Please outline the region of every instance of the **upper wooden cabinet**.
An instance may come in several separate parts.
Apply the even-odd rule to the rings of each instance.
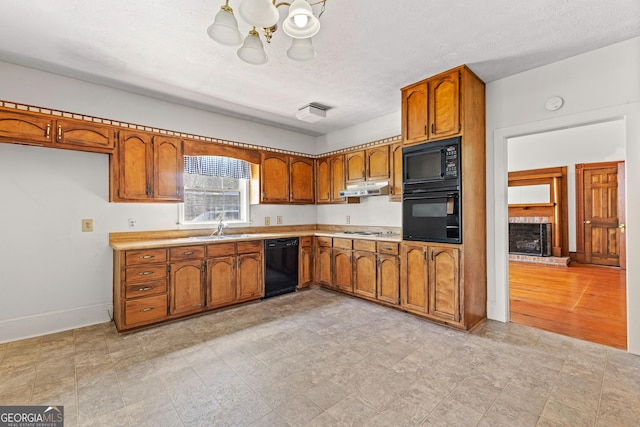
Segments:
[[[183,176],[184,166],[182,142],[179,138],[155,135],[147,132],[127,130],[121,132],[117,149],[111,161],[111,201],[132,201],[139,202],[160,201],[167,202],[172,201],[179,202],[183,200]]]
[[[366,181],[381,180],[385,180],[389,179],[389,147],[385,145],[364,150],[352,152],[345,154],[345,162],[346,168],[345,177],[346,184],[351,184]]]
[[[331,202],[331,177],[329,157],[316,159],[316,204],[325,204]]]
[[[405,144],[410,144],[459,134],[462,130],[461,111],[461,82],[463,66],[409,86],[402,89],[402,133]]]
[[[344,155],[335,155],[330,157],[329,161],[330,169],[330,186],[331,190],[330,195],[331,199],[331,203],[346,203],[346,198],[340,196],[339,192],[345,188],[346,184]]]
[[[55,133],[55,147],[60,148],[97,152],[112,153],[114,149],[117,136],[117,130],[111,126],[79,120],[65,119],[56,120]]]
[[[33,145],[44,145],[51,146],[52,140],[54,121],[52,118],[42,115],[23,112],[19,112],[15,110],[0,109],[0,141],[12,143],[17,143]]]
[[[392,144],[389,148],[390,168],[389,198],[391,201],[402,201],[402,186],[403,182],[402,165],[403,158],[402,157],[402,142]]]
[[[283,204],[287,203],[304,204],[314,204],[314,167],[313,160],[308,158],[268,152],[263,152],[261,162],[261,203],[270,204]]]
[[[339,192],[345,188],[346,184],[346,175],[345,154],[339,154],[321,158],[316,160],[316,204],[328,204],[347,203],[347,199],[339,195]]]

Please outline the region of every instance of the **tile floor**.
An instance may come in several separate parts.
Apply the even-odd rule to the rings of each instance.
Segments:
[[[121,336],[110,323],[0,345],[0,405],[64,405],[66,426],[341,426],[355,425],[378,426],[640,426],[640,358],[622,351],[518,325],[488,321],[471,333],[460,332],[361,300],[318,289],[313,289]]]

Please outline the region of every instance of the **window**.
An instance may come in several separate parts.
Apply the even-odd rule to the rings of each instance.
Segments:
[[[216,223],[221,219],[227,222],[248,222],[249,214],[249,192],[250,170],[249,162],[225,157],[211,156],[185,156],[184,189],[184,201],[179,210],[179,223],[184,224],[197,224]]]

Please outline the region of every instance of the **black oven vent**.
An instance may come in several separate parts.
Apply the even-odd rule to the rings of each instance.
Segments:
[[[516,254],[543,256],[550,256],[552,251],[551,230],[551,223],[509,223],[509,253]]]

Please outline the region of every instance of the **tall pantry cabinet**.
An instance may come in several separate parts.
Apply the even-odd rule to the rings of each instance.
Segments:
[[[486,190],[485,125],[485,84],[466,66],[461,66],[402,88],[402,133],[404,146],[428,143],[456,136],[461,136],[461,176],[462,244],[450,244],[403,241],[401,251],[401,305],[404,310],[460,329],[469,330],[486,318],[487,283],[486,262]]]

